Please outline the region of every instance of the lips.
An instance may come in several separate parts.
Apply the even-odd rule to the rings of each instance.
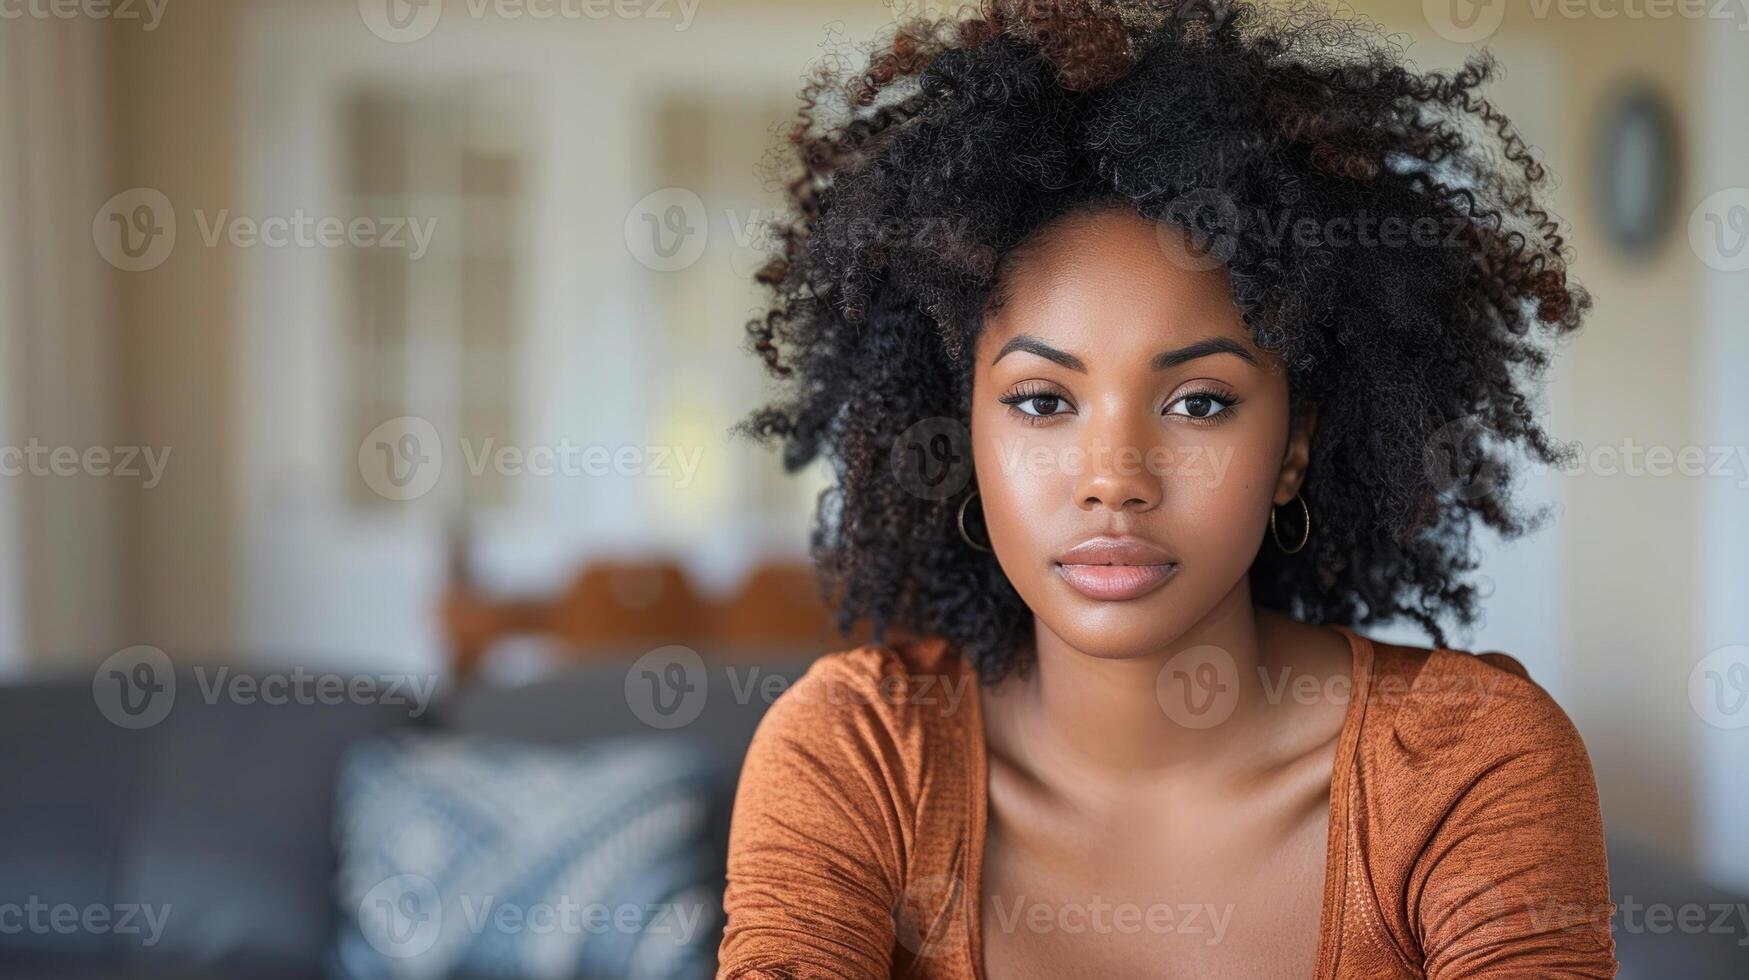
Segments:
[[[1120,601],[1138,598],[1153,592],[1174,577],[1180,566],[1169,553],[1154,544],[1137,538],[1100,536],[1083,542],[1060,555],[1055,562],[1055,568],[1069,585],[1087,597],[1102,601]]]

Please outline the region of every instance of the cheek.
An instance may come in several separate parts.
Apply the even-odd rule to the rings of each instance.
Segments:
[[[1173,459],[1180,464],[1165,478],[1164,507],[1175,543],[1188,561],[1194,560],[1198,571],[1224,579],[1236,577],[1248,567],[1266,530],[1272,499],[1280,477],[1285,447],[1285,431],[1271,415],[1255,412],[1229,425],[1187,435],[1173,448]]]
[[[1261,514],[1264,521],[1281,470],[1280,452],[1248,441],[1209,436],[1174,448],[1171,455],[1174,465],[1165,478],[1166,508],[1185,529],[1197,532],[1186,537],[1205,537],[1231,528],[1234,533],[1248,533]]]
[[[1006,405],[973,409],[971,432],[979,495],[977,506],[981,506],[997,560],[1012,583],[1025,595],[1032,591],[1032,581],[1049,569],[1047,559],[1075,533],[1074,477],[1062,464],[1065,448],[1072,452],[1073,443],[1066,427],[1033,427],[1009,417]]]
[[[983,436],[975,458],[980,486],[985,494],[994,498],[1005,511],[1038,514],[1070,501],[1073,490],[1073,477],[1060,465],[1064,447],[1048,438],[1028,432],[1024,424],[1007,425],[999,434]]]

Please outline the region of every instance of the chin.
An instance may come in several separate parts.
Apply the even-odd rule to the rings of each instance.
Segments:
[[[1048,618],[1040,615],[1040,621],[1073,649],[1088,656],[1104,660],[1118,660],[1144,657],[1167,645],[1181,635],[1186,625],[1170,611],[1162,611],[1162,603],[1098,603],[1102,608],[1059,611],[1058,615]],[[1094,603],[1085,599],[1077,601],[1085,605]]]

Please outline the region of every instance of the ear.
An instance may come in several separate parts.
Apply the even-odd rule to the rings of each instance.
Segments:
[[[1272,501],[1278,506],[1289,503],[1299,491],[1309,464],[1310,448],[1316,427],[1317,413],[1317,403],[1306,402],[1291,421],[1289,435],[1282,465]]]

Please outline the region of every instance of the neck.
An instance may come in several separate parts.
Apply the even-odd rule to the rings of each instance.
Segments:
[[[1017,731],[1026,751],[1053,771],[1100,782],[1140,780],[1174,771],[1185,772],[1229,767],[1234,760],[1256,752],[1268,735],[1269,706],[1258,668],[1264,661],[1260,638],[1272,613],[1256,611],[1243,581],[1208,614],[1166,646],[1122,659],[1086,655],[1038,622],[1036,668],[1016,693]]]

